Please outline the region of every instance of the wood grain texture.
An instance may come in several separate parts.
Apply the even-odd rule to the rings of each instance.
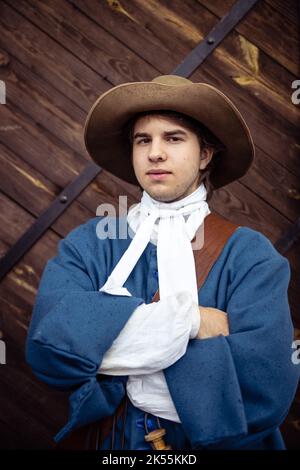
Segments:
[[[157,75],[170,73],[181,61],[208,33],[233,4],[235,0],[171,0],[104,0],[100,2],[96,0],[3,0],[0,4],[0,79],[5,82],[7,90],[7,105],[0,105],[0,256],[4,255],[64,188],[78,176],[89,160],[83,141],[83,126],[88,110],[97,97],[114,85],[130,81],[150,80]],[[218,87],[232,99],[244,116],[252,132],[256,148],[256,158],[250,170],[240,181],[232,183],[214,194],[210,204],[213,209],[233,222],[261,231],[274,243],[300,215],[300,182],[299,107],[291,103],[291,82],[299,77],[299,23],[296,0],[265,0],[259,2],[191,77],[195,81],[203,81]],[[47,261],[56,254],[59,240],[80,224],[95,216],[97,207],[103,203],[111,203],[118,213],[118,195],[127,195],[128,207],[140,198],[140,190],[103,170],[0,283],[0,334],[7,344],[7,364],[0,369],[0,448],[54,448],[53,436],[67,420],[67,396],[49,389],[34,377],[25,362],[24,351],[28,327],[40,279]],[[299,298],[300,266],[300,246],[297,242],[286,254],[291,266],[289,297],[295,328],[295,337],[300,336]],[[299,392],[282,427],[288,446],[296,448],[300,440],[300,397]]]
[[[299,71],[298,36],[297,23],[293,22],[285,14],[285,17],[267,1],[259,1],[242,22],[237,26],[236,30],[247,37],[248,35],[258,47],[292,73],[297,76]],[[196,0],[202,5],[206,6],[209,10],[214,12],[218,17],[222,17],[232,6],[236,2],[233,0],[215,0],[212,2],[208,0]],[[282,9],[287,10],[289,4],[281,5]],[[293,10],[295,12],[295,6]]]

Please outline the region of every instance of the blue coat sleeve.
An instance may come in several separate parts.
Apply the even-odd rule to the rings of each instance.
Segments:
[[[48,262],[42,276],[29,330],[26,347],[26,359],[36,376],[56,389],[73,391],[70,397],[70,418],[68,423],[56,436],[57,442],[75,428],[106,416],[113,414],[125,393],[125,385],[126,377],[115,377],[99,382],[96,377],[98,369],[104,355],[120,332],[137,306],[144,302],[141,298],[134,297],[114,296],[99,292],[92,275],[88,272],[79,251],[68,237],[59,242],[59,254]]]
[[[202,289],[218,282],[217,292],[224,292],[225,303],[218,305],[205,305],[225,310],[228,315],[230,335],[225,337],[221,335],[212,338],[190,340],[186,354],[181,359],[164,371],[171,395],[185,431],[193,448],[202,447],[221,448],[237,448],[267,434],[279,426],[287,414],[295,393],[299,377],[299,366],[294,365],[291,360],[293,335],[293,328],[290,315],[287,293],[290,276],[289,262],[277,252],[267,238],[258,232],[249,229],[248,236],[238,237],[234,235],[234,240],[221,255],[220,264],[223,264],[222,275],[218,278],[218,261],[211,271]]]

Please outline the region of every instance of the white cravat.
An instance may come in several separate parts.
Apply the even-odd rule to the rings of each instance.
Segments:
[[[100,291],[115,295],[131,295],[129,291],[123,286],[150,240],[157,245],[157,257],[160,299],[162,300],[179,293],[184,292],[189,295],[193,304],[198,304],[198,297],[196,273],[194,259],[191,242],[197,230],[210,212],[206,199],[207,193],[203,182],[193,193],[178,201],[169,203],[156,201],[144,191],[141,202],[130,209],[127,218],[130,229],[135,233],[134,238]],[[140,375],[130,375],[127,384],[127,392],[132,403],[145,411],[180,422],[170,395],[164,375],[162,371]],[[189,337],[187,337],[185,348],[181,355],[185,353]]]
[[[144,191],[141,202],[129,210],[127,220],[130,227],[135,233],[134,238],[100,291],[117,295],[132,295],[123,286],[150,240],[157,239],[157,257],[160,299],[181,291],[189,291],[196,303],[198,299],[196,273],[191,241],[199,227],[210,212],[206,199],[207,193],[203,182],[193,193],[178,201],[169,203],[156,201]]]

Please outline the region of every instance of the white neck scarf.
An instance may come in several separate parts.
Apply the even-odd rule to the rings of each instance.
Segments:
[[[211,214],[206,200],[207,192],[203,182],[194,192],[181,200],[169,203],[160,202],[152,198],[144,191],[140,203],[131,208],[128,213],[127,219],[130,229],[136,234],[125,252],[100,291],[116,295],[132,295],[123,286],[150,240],[157,244],[157,258],[159,282],[159,291],[161,299],[182,291],[190,291],[194,302],[198,303],[198,295],[195,265],[191,242],[195,235],[197,230],[203,222],[206,216]]]

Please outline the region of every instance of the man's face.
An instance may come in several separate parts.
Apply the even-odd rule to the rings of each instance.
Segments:
[[[205,168],[209,162],[212,156],[212,152],[207,151],[202,160],[200,160],[200,146],[199,141],[195,133],[169,119],[163,116],[153,116],[149,115],[140,118],[136,121],[133,132],[133,140],[132,161],[137,180],[144,190],[154,199],[163,202],[170,202],[179,200],[187,196],[196,190],[199,185],[200,171]],[[166,172],[162,174],[152,173],[158,170]]]

